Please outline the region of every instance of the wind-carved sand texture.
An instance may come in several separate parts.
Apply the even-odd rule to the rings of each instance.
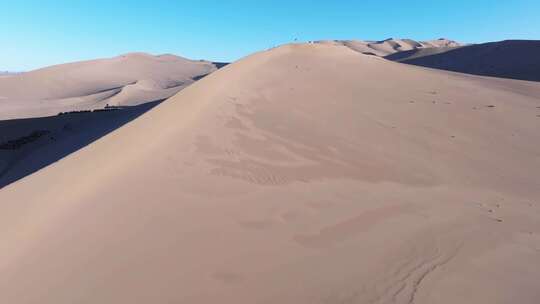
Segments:
[[[302,44],[284,46],[249,56],[207,76],[122,127],[53,164],[0,190],[0,302],[21,304],[130,303],[539,303],[540,270],[540,193],[540,117],[540,83],[466,75],[402,64],[333,44]]]

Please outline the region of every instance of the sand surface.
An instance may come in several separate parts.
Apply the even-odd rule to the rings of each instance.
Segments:
[[[115,303],[537,303],[540,298],[540,155],[540,83],[471,76],[396,63],[375,56],[363,55],[341,44],[286,45],[245,58],[207,76],[131,122],[73,154],[0,191],[0,303],[34,304]]]
[[[130,53],[118,57],[63,64],[58,65],[23,73],[14,74],[0,77],[0,120],[49,116],[64,112],[97,109],[103,108],[107,105],[112,106],[131,106],[164,99],[172,96],[201,77],[216,70],[216,64],[205,61],[195,61],[172,55],[163,55],[155,56],[143,53]]]

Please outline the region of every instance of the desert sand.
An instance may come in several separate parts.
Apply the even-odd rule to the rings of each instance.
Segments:
[[[58,65],[32,71],[0,77],[0,120],[50,116],[62,112],[101,109],[107,105],[112,106],[131,106],[164,99],[172,96],[196,80],[216,70],[216,64],[205,61],[196,61],[169,54],[155,56],[143,53],[131,53],[112,58],[92,60]]]
[[[302,44],[284,46],[249,56],[203,78],[129,123],[59,161],[0,190],[0,303],[32,304],[121,303],[538,303],[540,292],[540,198],[540,83],[466,75],[397,63],[375,56],[362,54],[340,44]]]

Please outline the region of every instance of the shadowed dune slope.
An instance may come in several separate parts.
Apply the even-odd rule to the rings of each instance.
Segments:
[[[373,56],[363,56],[344,46],[313,44],[284,46],[248,57],[209,75],[128,124],[43,170],[0,190],[0,302],[22,304],[123,303],[538,303],[540,272],[536,266],[540,263],[540,134],[540,84],[463,75],[395,63]]]
[[[173,95],[192,83],[197,79],[217,69],[217,64],[205,61],[195,61],[172,55],[163,55],[155,56],[143,53],[131,53],[117,57],[63,64],[0,78],[0,119],[8,119],[49,116],[64,112],[104,108],[107,104],[111,106],[131,106],[164,99]]]
[[[6,77],[11,76],[17,73],[14,73],[6,71],[0,71],[0,77]]]
[[[540,41],[532,40],[505,40],[507,41],[494,42],[463,46],[463,47],[415,49],[391,54],[384,58],[409,64],[464,73],[487,76],[534,81],[540,81]]]
[[[0,121],[0,189],[7,185],[51,164],[72,153],[141,115],[161,101],[156,101],[123,108],[118,108],[100,111],[76,113],[45,117],[8,120]]]

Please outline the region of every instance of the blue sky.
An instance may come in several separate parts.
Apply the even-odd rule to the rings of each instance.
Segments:
[[[540,0],[485,0],[421,1],[417,0],[399,1],[377,1],[329,0],[321,1],[293,0],[255,1],[230,0],[166,1],[162,0],[144,1],[76,1],[0,0],[0,70],[22,71],[65,62],[113,56],[128,52],[141,51],[157,54],[172,53],[195,59],[206,59],[218,61],[233,61],[250,53],[294,40],[343,39],[354,39],[379,40],[391,37],[409,38],[423,40],[444,37],[465,42],[482,42],[506,39],[540,39]]]

